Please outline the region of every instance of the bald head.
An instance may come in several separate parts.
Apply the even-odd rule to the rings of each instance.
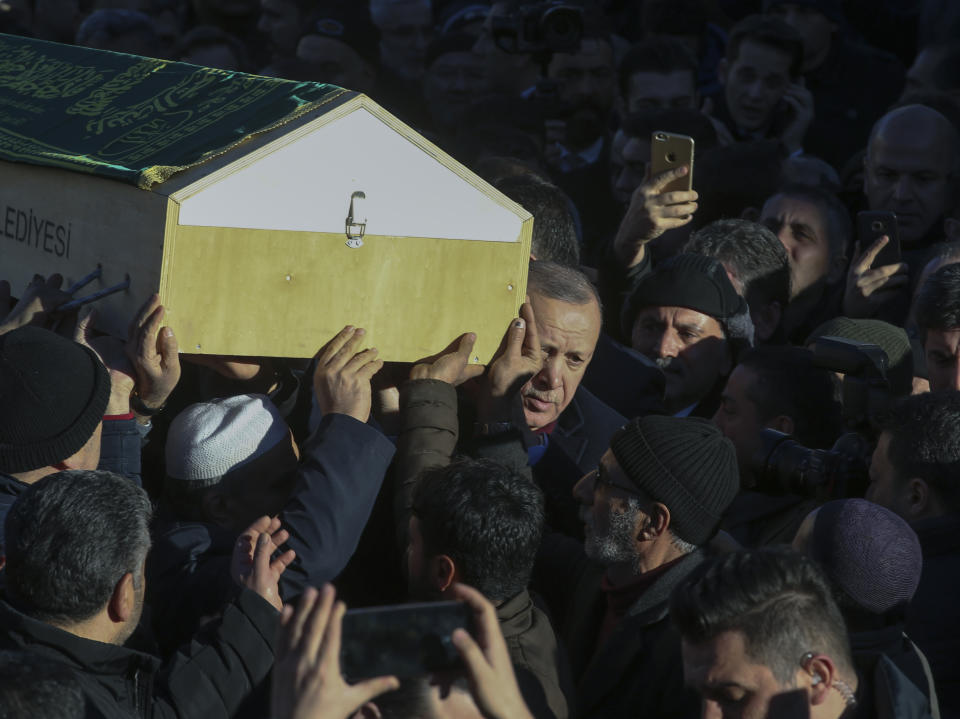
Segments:
[[[951,122],[939,112],[923,105],[909,105],[891,111],[878,120],[871,133],[865,165],[864,190],[871,210],[893,211],[898,217],[901,241],[908,247],[942,240],[942,219],[953,199],[952,182],[960,165],[960,136]]]

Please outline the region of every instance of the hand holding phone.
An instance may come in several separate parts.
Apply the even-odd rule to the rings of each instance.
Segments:
[[[886,236],[887,240],[874,256],[871,267],[879,267],[897,264],[901,261],[901,249],[897,219],[893,212],[877,211],[862,211],[857,213],[857,226],[859,246],[868,250],[874,246],[882,238]]]
[[[899,260],[899,243],[887,234],[882,234],[868,246],[858,239],[855,248],[855,256],[850,265],[843,301],[844,315],[854,318],[868,318],[875,317],[879,309],[888,302],[908,301],[901,293],[909,284],[909,267]],[[895,223],[883,225],[874,223],[876,219],[869,216],[885,213],[859,213],[858,224],[867,228],[871,232],[896,231]],[[893,246],[888,257],[892,262],[883,260],[880,255],[885,249]],[[869,239],[871,235],[864,232],[860,235],[865,239]]]
[[[653,133],[651,141],[651,160],[648,177],[634,192],[614,240],[614,254],[626,269],[641,263],[645,254],[644,244],[661,236],[665,232],[688,224],[697,208],[698,194],[692,190],[694,140],[690,137],[659,131]]]
[[[329,583],[320,591],[309,587],[301,597],[296,610],[288,603],[281,614],[272,684],[271,719],[324,719],[349,716],[373,698],[385,692],[399,688],[399,680],[393,676],[383,676],[352,684],[345,681],[340,668],[341,634],[345,607],[342,602],[335,602],[335,591]]]

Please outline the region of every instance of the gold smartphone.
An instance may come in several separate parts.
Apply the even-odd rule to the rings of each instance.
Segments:
[[[654,131],[651,137],[651,171],[650,176],[654,177],[663,172],[685,165],[689,166],[688,174],[671,182],[663,188],[662,192],[685,191],[693,190],[694,139],[688,136],[661,131]]]

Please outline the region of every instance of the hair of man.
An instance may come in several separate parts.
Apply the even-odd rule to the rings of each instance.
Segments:
[[[830,448],[843,431],[842,407],[836,398],[836,380],[830,371],[815,365],[812,352],[806,348],[783,346],[760,346],[747,351],[740,357],[740,365],[754,374],[754,382],[747,387],[746,395],[756,405],[760,421],[766,422],[780,415],[789,416],[793,421],[793,437],[804,446],[812,448]]]
[[[960,433],[956,432],[960,424],[960,391],[944,391],[910,396],[896,402],[877,418],[878,427],[891,436],[887,448],[888,459],[901,483],[913,478],[920,478],[931,488],[950,511],[960,511]]]
[[[117,584],[126,573],[131,573],[137,588],[151,542],[149,529],[152,507],[147,494],[131,481],[113,473],[99,470],[70,470],[49,475],[29,487],[11,507],[5,523],[6,585],[9,601],[21,612],[40,621],[67,625],[79,623],[96,615],[108,602]]]
[[[798,32],[781,18],[769,15],[750,15],[735,24],[730,31],[725,59],[732,65],[738,59],[741,46],[747,41],[770,47],[785,53],[790,57],[789,75],[794,79],[800,76],[803,58],[803,42]]]
[[[530,212],[534,218],[531,254],[539,260],[546,260],[572,267],[579,267],[580,251],[575,221],[570,209],[571,202],[564,192],[553,184],[547,183],[532,174],[507,177],[496,185],[498,189]]]
[[[834,193],[819,187],[793,183],[781,186],[774,195],[804,200],[817,206],[825,216],[831,260],[843,256],[849,257],[849,250],[853,233],[853,224],[848,210]]]
[[[842,676],[853,674],[853,667],[846,626],[832,595],[832,588],[820,568],[810,559],[786,548],[765,548],[757,550],[732,552],[707,561],[699,567],[676,588],[671,598],[670,616],[684,640],[696,644],[707,642],[726,632],[738,632],[743,636],[747,653],[754,661],[768,667],[781,685],[794,686],[801,659],[807,652],[824,653],[833,660]]]
[[[953,264],[942,267],[927,278],[917,295],[915,317],[921,335],[925,337],[927,331],[932,329],[943,331],[960,329],[960,265]]]
[[[789,258],[782,244],[773,232],[758,223],[740,219],[725,219],[715,221],[693,233],[683,251],[701,254],[715,258],[731,271],[741,285],[744,298],[750,303],[758,302],[764,304],[776,301],[785,309],[790,300],[790,273]]]
[[[417,518],[426,556],[447,555],[453,560],[459,574],[459,581],[473,586],[494,602],[508,600],[525,589],[529,583],[544,524],[544,501],[540,489],[528,479],[491,460],[460,459],[449,465],[427,470],[420,477],[413,497],[412,513]]]
[[[619,65],[618,74],[621,94],[625,97],[628,93],[631,78],[638,73],[653,73],[666,75],[676,72],[689,72],[691,76],[691,84],[695,87],[697,82],[698,64],[696,58],[688,47],[681,41],[671,37],[658,36],[650,38],[633,45],[624,56]]]
[[[595,301],[600,306],[601,301],[597,290],[584,273],[575,268],[566,266],[555,262],[537,260],[530,262],[528,275],[527,294],[534,294],[575,305],[585,305]]]

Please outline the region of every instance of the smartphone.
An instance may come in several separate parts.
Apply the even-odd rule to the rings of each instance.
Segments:
[[[474,634],[471,608],[463,602],[444,601],[438,602],[403,604],[350,610],[345,613],[342,626],[341,667],[343,675],[351,681],[386,675],[393,675],[402,678],[461,668],[460,656],[450,640],[453,630],[461,627]]]
[[[676,179],[663,188],[662,192],[685,191],[693,190],[694,139],[688,136],[661,131],[654,131],[651,137],[651,177],[671,169],[684,165],[689,166],[689,171],[686,176]]]
[[[897,220],[894,212],[876,211],[860,211],[857,216],[857,223],[858,237],[861,253],[871,246],[876,240],[885,235],[889,238],[888,242],[880,251],[873,263],[872,267],[880,267],[885,265],[898,264],[901,260],[901,251]]]

